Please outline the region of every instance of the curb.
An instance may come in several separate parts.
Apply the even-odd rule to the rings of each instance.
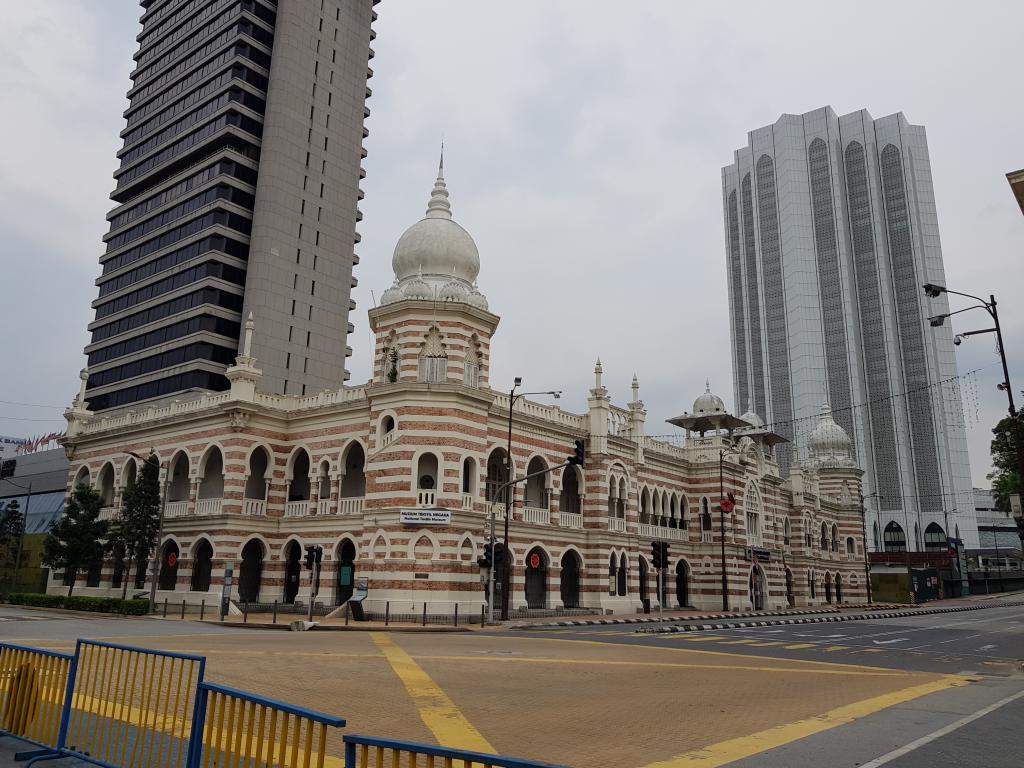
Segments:
[[[763,616],[805,616],[815,614],[838,614],[841,609],[835,608],[820,610],[799,610],[776,612],[717,613],[683,617],[675,617],[641,616],[624,618],[569,620],[512,625],[507,628],[514,630],[533,629],[541,629],[551,627],[595,626],[618,625],[649,623],[665,623],[681,621],[706,621],[716,619],[747,618]]]
[[[396,624],[391,626],[370,626],[318,625],[308,630],[315,632],[394,632],[416,634],[467,632],[475,631],[469,628],[441,625],[429,626],[425,628],[418,626],[404,626]],[[251,622],[246,623],[222,622],[215,620],[204,620],[199,623],[216,626],[240,629],[290,631],[290,626],[286,623],[280,623],[276,624]]]
[[[983,605],[928,609],[912,611],[883,611],[870,613],[823,616],[743,622],[685,625],[674,625],[662,627],[641,628],[636,630],[636,634],[669,634],[686,632],[779,626],[866,620],[881,618],[897,618],[971,611],[1000,607],[1017,607],[1024,606],[1024,602],[1014,602],[997,605]]]

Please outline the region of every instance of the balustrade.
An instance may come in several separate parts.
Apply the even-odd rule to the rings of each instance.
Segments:
[[[185,500],[186,501],[173,501],[165,503],[164,514],[164,518],[174,518],[183,517],[188,514],[189,501]]]
[[[209,498],[207,499],[199,499],[196,503],[196,515],[216,515],[221,514],[222,510],[223,498]]]
[[[285,504],[285,517],[298,517],[307,515],[309,507],[309,500],[301,500],[297,501],[290,501]]]
[[[332,501],[329,499],[320,499],[317,503],[317,515],[330,515],[332,512]]]
[[[523,507],[523,516],[524,522],[546,525],[550,524],[550,511],[547,509],[531,507]]]
[[[249,516],[261,516],[265,514],[265,500],[259,499],[251,499],[247,498],[243,500],[243,514]]]
[[[338,502],[338,510],[340,515],[352,515],[359,514],[363,511],[364,497],[349,497],[347,498],[340,498]]]
[[[609,531],[621,533],[626,533],[626,522],[624,518],[610,517],[608,519],[608,525]]]
[[[436,489],[419,489],[417,496],[417,504],[421,507],[431,507],[435,506],[436,494]]]
[[[583,529],[583,517],[582,513],[559,512],[559,523],[560,527],[576,529]]]

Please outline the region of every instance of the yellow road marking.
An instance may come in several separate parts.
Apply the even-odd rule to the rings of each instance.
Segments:
[[[758,647],[775,647],[784,645],[786,643],[779,641],[759,641],[754,644]]]
[[[699,636],[701,637],[684,635],[678,636],[674,635],[670,635],[669,638],[674,639],[684,639],[692,642],[696,642],[719,641],[724,639],[722,636]]]
[[[737,640],[726,641],[720,644],[727,645],[747,645],[756,644],[758,641],[751,639],[741,639]]]
[[[447,747],[495,754],[494,748],[465,717],[448,696],[410,656],[385,633],[374,632],[370,635],[402,682],[416,706],[423,721],[441,744]]]
[[[821,649],[826,652],[832,652],[844,650],[849,650],[849,646],[836,645],[832,645]]]
[[[417,654],[415,658],[421,660],[442,661],[555,664],[666,668],[717,670],[736,670],[761,672],[848,676],[901,677],[928,674],[886,669],[835,664],[829,665],[828,670],[817,667],[777,667],[725,664],[702,664],[698,663],[598,660],[534,657],[494,656],[426,655]],[[736,655],[736,657],[754,659],[764,661],[765,657]]]
[[[857,702],[837,708],[820,715],[718,743],[645,766],[645,768],[716,768],[778,747],[814,734],[846,724],[881,710],[939,691],[968,684],[969,679],[953,676],[946,676],[941,679]]]
[[[811,648],[815,647],[815,644],[805,643],[799,644],[786,645],[785,648],[789,650],[799,650]]]
[[[883,649],[873,648],[865,648],[860,652],[871,653],[879,653],[883,652]]]

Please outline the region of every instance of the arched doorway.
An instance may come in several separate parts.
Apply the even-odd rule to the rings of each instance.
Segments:
[[[648,565],[645,559],[641,557],[639,560],[639,594],[641,602],[644,607],[645,612],[650,610],[649,600],[647,594]]]
[[[832,577],[830,573],[826,572],[824,579],[825,595],[826,603],[831,604],[832,602]]]
[[[835,588],[836,600],[837,604],[841,604],[843,602],[842,593],[842,578],[840,574],[837,574],[835,578]]]
[[[688,569],[685,561],[681,560],[677,563],[675,571],[676,585],[675,589],[677,605],[681,608],[687,607],[689,603],[688,596]]]
[[[526,599],[528,608],[537,609],[546,608],[547,586],[547,569],[548,565],[545,553],[539,548],[534,548],[526,555],[525,583]]]
[[[294,604],[299,588],[301,572],[301,548],[298,541],[292,540],[287,546],[285,552],[285,578],[283,602],[287,604]]]
[[[617,590],[618,596],[627,596],[627,586],[628,582],[627,575],[627,563],[625,554],[620,554],[619,565],[617,573]]]
[[[580,593],[580,562],[577,554],[571,550],[564,553],[561,559],[560,590],[560,596],[564,608],[578,608]]]
[[[264,551],[262,543],[256,539],[252,539],[242,548],[238,592],[240,601],[244,603],[257,603],[261,586]]]
[[[179,549],[177,543],[173,541],[168,541],[162,549],[161,556],[161,563],[158,582],[160,590],[174,590],[176,585],[177,571],[178,571]]]
[[[192,579],[190,587],[192,591],[205,592],[209,590],[211,581],[213,548],[209,541],[205,538],[200,540],[194,549],[193,558]]]
[[[750,598],[753,609],[759,611],[765,609],[765,598],[766,588],[764,575],[760,567],[756,566],[751,569],[749,580],[749,590]]]
[[[344,603],[352,596],[354,589],[355,560],[356,552],[354,543],[349,539],[345,539],[338,548],[337,561],[336,604],[340,605]]]
[[[793,573],[787,568],[785,572],[786,596],[789,607],[795,607],[795,596],[793,586]]]

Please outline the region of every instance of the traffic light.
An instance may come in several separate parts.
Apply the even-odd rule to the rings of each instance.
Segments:
[[[651,545],[652,558],[655,569],[663,569],[667,567],[669,555],[669,546],[667,542],[659,541],[654,541]]]
[[[490,542],[485,545],[482,557],[478,558],[478,564],[481,569],[491,568],[493,565],[493,543]]]
[[[583,466],[585,458],[585,449],[583,440],[577,439],[574,444],[574,455],[567,457],[567,463],[572,465]]]
[[[304,563],[306,568],[312,570],[314,565],[315,559],[315,548],[312,544],[305,547],[305,561]]]
[[[503,545],[496,545],[493,556],[494,566],[500,572],[502,572],[504,568],[506,559],[506,552]]]

